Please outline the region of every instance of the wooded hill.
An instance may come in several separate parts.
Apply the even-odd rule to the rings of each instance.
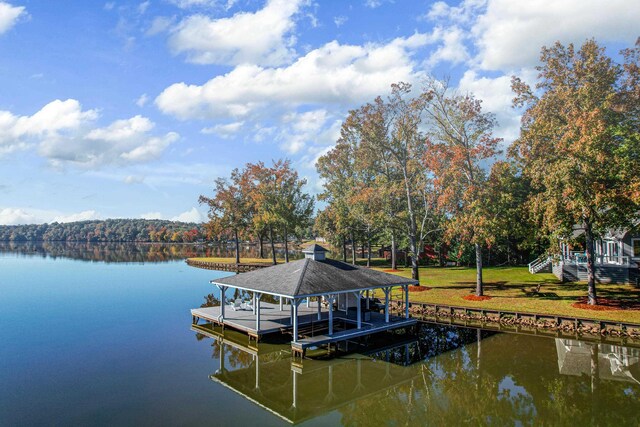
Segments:
[[[40,224],[0,226],[0,241],[63,241],[96,242],[194,242],[202,238],[202,224],[188,223],[164,220],[130,219],[108,219],[106,220],[98,220],[63,223]]]

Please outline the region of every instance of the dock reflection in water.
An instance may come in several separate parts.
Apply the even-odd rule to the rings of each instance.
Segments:
[[[638,384],[638,348],[511,334],[423,323],[415,337],[382,335],[368,346],[332,359],[306,359],[301,363],[293,363],[287,345],[249,342],[246,336],[236,332],[194,327],[199,339],[212,339],[213,356],[218,364],[209,378],[290,423],[297,424],[333,414],[344,425],[377,425],[381,424],[452,425],[467,423],[474,425],[536,424],[575,425],[582,422],[592,424],[638,425],[640,421],[640,388]]]

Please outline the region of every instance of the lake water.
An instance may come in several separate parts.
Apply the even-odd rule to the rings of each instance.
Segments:
[[[109,249],[88,247],[71,251],[38,249],[0,248],[0,425],[288,425],[292,422],[307,425],[640,425],[640,351],[636,348],[485,331],[426,324],[421,326],[416,336],[397,335],[389,339],[373,339],[368,347],[330,360],[305,360],[301,365],[291,362],[288,345],[250,344],[246,336],[227,331],[223,339],[203,331],[192,331],[189,309],[215,299],[209,280],[227,274],[190,268],[181,259],[140,257],[140,249],[122,248],[116,257]]]

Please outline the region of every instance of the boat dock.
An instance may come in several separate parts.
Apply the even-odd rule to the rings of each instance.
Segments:
[[[298,340],[292,343],[292,351],[299,354],[303,354],[307,348],[353,339],[381,332],[402,328],[411,327],[417,324],[417,320],[412,318],[408,319],[397,316],[389,316],[389,322],[385,322],[385,314],[374,311],[368,311],[362,316],[361,327],[357,329],[357,314],[333,311],[333,333],[329,335],[329,314],[328,309],[322,307],[318,308],[318,302],[310,301],[308,307],[304,302],[298,306]],[[293,326],[291,322],[291,305],[284,305],[281,311],[279,304],[263,302],[260,305],[260,330],[256,324],[256,314],[250,309],[233,310],[227,305],[223,319],[221,306],[191,309],[193,324],[198,325],[201,320],[225,328],[229,328],[246,333],[249,337],[258,341],[265,335],[277,333],[286,334],[292,334]]]
[[[410,318],[408,305],[409,287],[418,281],[325,258],[326,249],[314,244],[304,250],[305,259],[258,269],[241,274],[216,279],[211,281],[220,291],[220,306],[191,309],[193,325],[198,325],[201,320],[241,331],[258,341],[265,335],[276,333],[291,337],[291,348],[294,356],[304,357],[307,349],[363,337],[381,332],[414,326],[418,320]],[[401,287],[405,298],[406,308],[403,316],[391,316],[389,304],[391,292],[394,287]],[[371,297],[372,293],[377,288],[385,294],[384,303]],[[244,301],[249,295],[252,301]]]

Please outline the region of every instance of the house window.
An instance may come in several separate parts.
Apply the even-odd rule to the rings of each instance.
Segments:
[[[632,239],[632,248],[633,258],[640,258],[640,238],[636,238],[638,239]]]

